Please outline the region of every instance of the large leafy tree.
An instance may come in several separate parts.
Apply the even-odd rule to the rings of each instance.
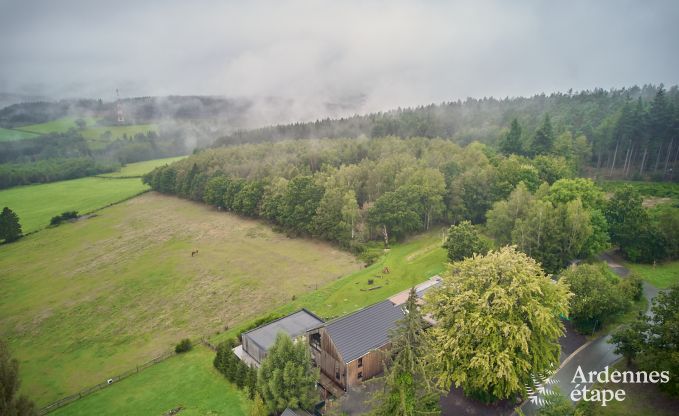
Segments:
[[[8,347],[4,342],[0,341],[0,415],[7,416],[32,416],[37,414],[33,403],[24,396],[17,396],[20,384],[19,375],[19,364],[17,360],[11,357]]]
[[[611,274],[605,264],[583,264],[581,265],[573,265],[562,273],[561,280],[567,284],[573,294],[570,305],[570,317],[581,331],[588,331],[609,321],[619,313],[625,310],[630,300],[623,291],[619,278]]]
[[[533,259],[511,247],[505,247],[500,250],[455,263],[450,274],[444,276],[442,286],[426,295],[425,313],[429,313],[438,322],[431,330],[433,345],[437,346],[431,359],[436,367],[435,378],[439,386],[447,390],[451,385],[462,386],[466,394],[490,401],[525,394],[525,385],[531,382],[531,376],[557,366],[560,350],[558,339],[565,332],[559,316],[567,314],[570,294],[565,284],[552,282]]]
[[[642,197],[632,186],[625,186],[615,192],[614,196],[609,201],[605,211],[605,216],[610,228],[611,241],[618,245],[623,254],[632,261],[649,262],[666,257],[666,249],[662,235],[650,220],[648,213],[642,205]]]
[[[267,353],[267,357],[262,362],[258,374],[258,388],[266,406],[270,413],[282,412],[287,406],[293,409],[308,409],[316,402],[316,381],[319,377],[318,370],[312,367],[310,353],[305,343],[301,342],[294,343],[286,333],[279,333],[274,344]]]
[[[17,214],[7,207],[4,207],[0,215],[0,238],[9,243],[18,240],[22,235],[22,229]]]
[[[451,261],[459,261],[465,258],[471,257],[475,254],[486,254],[490,247],[487,241],[480,236],[477,229],[468,221],[464,221],[459,224],[451,226],[448,231],[448,236],[444,245],[448,252],[448,259]]]
[[[435,388],[428,359],[428,353],[431,347],[427,342],[424,326],[424,322],[418,303],[418,298],[413,287],[410,292],[409,297],[404,305],[405,317],[399,321],[396,328],[390,335],[392,345],[391,354],[393,358],[387,365],[384,378],[384,389],[376,394],[375,399],[376,404],[371,413],[376,416],[410,416],[428,414],[440,414],[439,402],[440,392]]]
[[[405,185],[400,187],[395,191],[386,193],[381,196],[370,209],[368,213],[368,218],[371,225],[381,228],[386,244],[388,245],[389,235],[397,238],[405,236],[406,234],[423,228],[422,216],[421,214],[424,210],[421,203],[421,193],[418,187],[413,185]]]

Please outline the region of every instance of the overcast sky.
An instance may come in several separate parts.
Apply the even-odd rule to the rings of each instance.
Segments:
[[[542,92],[618,87],[649,83],[679,83],[679,24],[679,1],[412,1],[247,1],[237,2],[158,0],[72,1],[0,0],[0,92],[39,94],[57,98],[79,96],[112,99],[116,88],[125,96],[188,94],[291,98],[311,108],[318,103],[358,103],[361,111],[384,109],[471,97],[529,95]]]

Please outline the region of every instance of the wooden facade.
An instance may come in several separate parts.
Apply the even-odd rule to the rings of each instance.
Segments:
[[[348,387],[357,385],[364,381],[382,373],[384,360],[384,354],[390,349],[390,343],[376,350],[371,350],[361,357],[349,362],[344,361],[324,327],[321,327],[308,332],[307,336],[314,363],[320,370],[324,374],[336,384],[346,391]]]

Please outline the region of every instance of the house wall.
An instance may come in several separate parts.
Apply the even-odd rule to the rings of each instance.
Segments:
[[[343,388],[346,388],[347,384],[347,380],[346,367],[338,353],[331,339],[328,335],[324,328],[319,328],[318,330],[312,331],[308,334],[308,339],[311,340],[311,334],[318,333],[321,335],[321,348],[319,352],[310,342],[310,347],[316,364],[325,375]],[[335,377],[339,372],[339,378]]]
[[[266,352],[261,349],[256,343],[249,339],[248,335],[243,335],[242,340],[243,350],[249,354],[252,357],[259,363],[265,358]]]
[[[347,380],[348,386],[355,386],[383,372],[383,365],[385,354],[389,349],[391,345],[387,345],[378,350],[374,350],[370,352],[362,357],[362,366],[359,368],[359,359],[355,360],[347,364]],[[362,373],[362,377],[359,379],[359,373]]]

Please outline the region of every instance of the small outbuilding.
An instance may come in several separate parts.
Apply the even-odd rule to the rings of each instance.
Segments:
[[[323,320],[306,309],[301,310],[243,333],[241,334],[242,342],[242,354],[250,357],[241,357],[245,362],[254,361],[258,366],[266,356],[268,351],[274,344],[277,336],[280,331],[290,336],[293,340],[305,336],[308,330],[323,324]]]

